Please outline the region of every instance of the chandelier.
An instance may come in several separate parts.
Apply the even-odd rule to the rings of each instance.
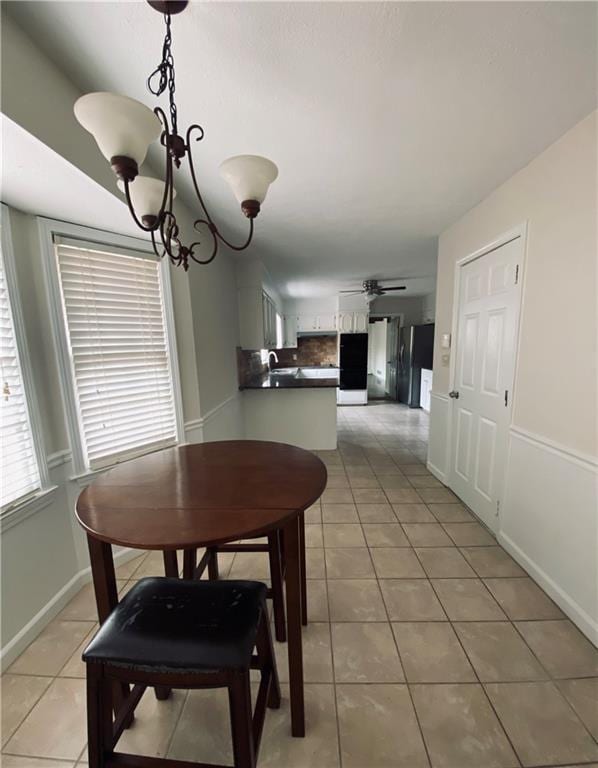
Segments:
[[[175,95],[175,70],[171,44],[171,16],[184,10],[189,0],[148,0],[149,5],[164,16],[166,28],[161,62],[147,80],[148,90],[157,97],[168,90],[170,120],[159,106],[152,111],[142,103],[122,95],[104,92],[89,93],[79,98],[74,105],[75,117],[82,126],[93,135],[102,153],[109,161],[118,180],[117,184],[124,194],[132,217],[139,228],[150,235],[154,251],[159,258],[167,256],[174,265],[188,269],[190,260],[200,264],[208,264],[216,257],[220,241],[237,252],[246,249],[252,240],[255,219],[266,196],[269,185],[277,178],[278,168],[269,159],[254,155],[241,155],[229,158],[220,165],[220,174],[230,185],[243,213],[249,220],[249,232],[245,241],[238,245],[231,243],[221,234],[207,209],[198,184],[192,153],[192,141],[200,141],[205,136],[202,127],[193,123],[183,136],[179,133]],[[193,223],[196,232],[207,229],[212,237],[212,253],[203,259],[198,256],[200,240],[185,245],[180,238],[180,231],[173,209],[175,168],[179,169],[184,158],[188,161],[191,178],[200,208],[200,215]],[[139,168],[146,156],[150,144],[159,138],[165,154],[165,180],[139,175]]]

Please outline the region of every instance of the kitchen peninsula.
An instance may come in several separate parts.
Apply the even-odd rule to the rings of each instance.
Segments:
[[[338,384],[338,369],[334,366],[307,366],[272,369],[262,362],[257,352],[249,353],[239,350],[239,385],[244,402],[244,419],[245,437],[249,439],[270,440],[287,443],[311,450],[330,450],[336,448],[336,399]]]

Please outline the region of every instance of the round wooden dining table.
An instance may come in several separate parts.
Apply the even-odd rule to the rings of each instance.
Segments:
[[[292,735],[301,737],[305,734],[302,643],[302,607],[305,603],[305,566],[302,550],[304,511],[320,497],[326,485],[327,473],[323,462],[311,452],[289,445],[267,441],[235,440],[179,446],[149,454],[116,466],[95,479],[80,495],[76,507],[77,518],[87,533],[93,581],[100,624],[106,619],[118,601],[112,546],[117,545],[134,549],[163,550],[166,576],[179,576],[176,550],[191,551],[281,531],[284,549],[288,655]]]

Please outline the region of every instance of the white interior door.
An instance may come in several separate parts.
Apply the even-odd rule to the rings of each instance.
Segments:
[[[504,473],[515,364],[520,304],[520,268],[522,253],[522,237],[517,238],[460,266],[456,361],[453,391],[449,394],[453,399],[450,485],[460,498],[493,530],[498,530],[498,511]]]

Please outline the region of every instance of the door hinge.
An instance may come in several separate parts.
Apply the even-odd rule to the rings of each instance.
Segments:
[[[515,276],[515,285],[519,284],[518,283],[519,271],[519,266],[517,263],[516,267]]]
[[[508,390],[505,390],[504,395],[504,404],[506,408],[508,405]]]
[[[496,516],[499,516],[500,510],[500,500],[497,500],[496,505]]]

